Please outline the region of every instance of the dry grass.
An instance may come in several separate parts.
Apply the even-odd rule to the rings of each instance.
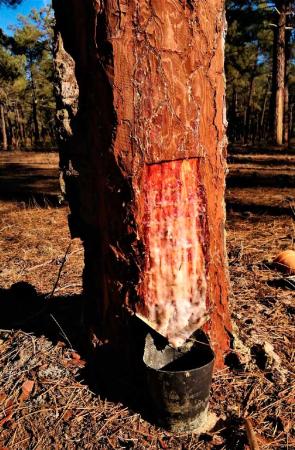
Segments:
[[[0,446],[10,450],[29,449],[167,449],[175,450],[188,449],[242,450],[249,448],[244,419],[250,417],[261,450],[295,449],[292,409],[294,405],[294,291],[270,286],[267,281],[282,276],[270,269],[265,262],[281,250],[294,247],[294,220],[290,217],[260,217],[235,214],[230,216],[228,223],[228,242],[232,287],[232,311],[235,324],[236,347],[228,362],[231,367],[215,374],[212,390],[211,409],[220,418],[214,430],[198,438],[194,434],[174,436],[150,424],[139,415],[119,403],[113,403],[92,393],[89,387],[78,380],[84,363],[72,349],[61,343],[53,344],[47,338],[20,331],[0,331],[0,356],[2,367],[0,378]],[[50,293],[56,281],[70,239],[67,227],[67,208],[41,208],[36,205],[31,208],[10,201],[0,204],[1,220],[1,287],[6,289],[16,282],[25,281],[35,286],[38,292],[45,294]],[[55,295],[81,293],[81,276],[83,265],[83,252],[79,240],[72,242]],[[272,344],[275,356],[266,354],[263,347],[265,343]],[[26,390],[28,379],[35,383]]]
[[[57,170],[59,158],[58,152],[52,152],[34,151],[30,152],[18,151],[11,152],[0,152],[0,163],[2,167],[6,165],[12,165],[14,164],[33,167],[39,168],[43,167],[47,169],[53,169]]]
[[[37,204],[27,207],[24,203],[0,202],[0,246],[2,250],[0,254],[0,286],[7,289],[14,283],[24,281],[31,284],[41,293],[50,293],[54,285],[67,248],[72,243],[57,287],[55,292],[65,294],[81,293],[81,276],[83,268],[83,247],[78,239],[71,241],[67,225],[67,217],[68,211],[66,207],[60,208],[41,208]]]
[[[246,189],[241,187],[236,187],[234,188],[229,188],[227,192],[227,202],[230,207],[236,210],[244,210],[248,211],[255,210],[260,214],[275,212],[277,214],[287,214],[294,215],[295,211],[295,188],[284,188],[278,187],[274,188],[264,187],[256,188],[258,187],[247,187]]]
[[[246,218],[238,214],[231,215],[228,225],[228,244],[231,280],[232,284],[232,315],[235,326],[235,333],[241,342],[236,342],[237,353],[244,368],[232,378],[230,385],[236,399],[241,399],[237,404],[239,417],[249,415],[253,418],[254,426],[261,437],[260,442],[261,448],[275,449],[295,448],[294,431],[294,401],[295,397],[294,372],[294,337],[295,333],[294,318],[294,289],[273,287],[272,279],[282,279],[283,275],[270,268],[272,259],[281,251],[287,249],[294,249],[295,223],[293,217],[262,217],[251,215]]]
[[[228,224],[229,233],[228,246],[232,287],[233,316],[239,327],[241,336],[254,341],[261,342],[265,339],[269,340],[284,359],[284,363],[289,369],[293,368],[290,352],[295,330],[292,314],[292,306],[294,309],[294,290],[271,287],[272,280],[282,278],[283,274],[271,269],[269,263],[282,251],[288,249],[295,249],[295,220],[291,217],[259,217],[252,215],[246,219],[237,214],[232,217]]]

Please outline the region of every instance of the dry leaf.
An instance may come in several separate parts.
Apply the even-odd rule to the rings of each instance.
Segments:
[[[63,418],[65,421],[66,421],[72,418],[73,416],[74,415],[72,410],[67,410],[64,415]]]
[[[63,362],[64,366],[67,367],[77,367],[81,368],[85,367],[86,363],[87,362],[81,359],[69,359],[71,360],[64,359]]]
[[[5,416],[0,422],[0,426],[4,425],[7,422],[12,419],[13,413],[13,401],[11,400],[9,400],[6,407],[4,412]]]
[[[22,385],[22,392],[19,398],[20,403],[21,402],[26,401],[29,397],[33,389],[34,385],[34,381],[30,380],[26,380]]]

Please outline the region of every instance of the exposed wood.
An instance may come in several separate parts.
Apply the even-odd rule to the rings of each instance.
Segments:
[[[200,326],[206,321],[206,294],[207,290],[206,271],[206,259],[208,259],[208,244],[207,211],[205,195],[200,180],[200,158],[146,165],[143,174],[143,182],[144,208],[139,222],[143,223],[145,240],[145,263],[141,293],[143,299],[142,314],[149,318],[159,332],[164,335],[176,346],[180,345]]]
[[[224,240],[225,140],[223,53],[224,41],[224,0],[210,0],[206,2],[188,2],[176,0],[160,0],[129,2],[125,0],[102,2],[66,0],[62,3],[54,0],[59,40],[55,59],[63,63],[63,70],[59,71],[60,94],[64,86],[61,127],[65,123],[69,131],[62,133],[62,161],[72,213],[70,221],[73,233],[83,238],[85,249],[84,287],[89,300],[87,316],[92,323],[97,318],[110,330],[123,304],[142,313],[159,329],[164,329],[169,341],[177,345],[205,320],[206,314],[211,313],[206,327],[217,355],[217,366],[222,367],[224,353],[228,348],[229,317],[227,304],[228,286]],[[78,96],[78,104],[67,100]]]

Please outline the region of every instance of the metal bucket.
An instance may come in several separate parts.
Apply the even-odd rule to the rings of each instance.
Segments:
[[[204,334],[197,333],[186,345],[176,350],[168,345],[164,339],[150,334],[146,335],[144,354],[143,359],[147,369],[147,389],[155,422],[166,429],[174,432],[195,431],[201,430],[206,421],[207,417],[209,395],[212,379],[212,374],[214,362],[214,354]]]

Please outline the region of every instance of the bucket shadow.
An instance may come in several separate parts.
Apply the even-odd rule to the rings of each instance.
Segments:
[[[121,404],[126,407],[134,413],[140,414],[142,418],[152,424],[156,424],[156,422],[147,389],[146,378],[146,367],[143,361],[143,357],[145,338],[148,331],[146,325],[140,322],[134,317],[129,317],[124,339],[119,346],[115,346],[108,342],[98,346],[94,351],[92,347],[87,356],[87,365],[80,372],[81,377],[85,381],[92,391],[99,395],[101,399]]]

